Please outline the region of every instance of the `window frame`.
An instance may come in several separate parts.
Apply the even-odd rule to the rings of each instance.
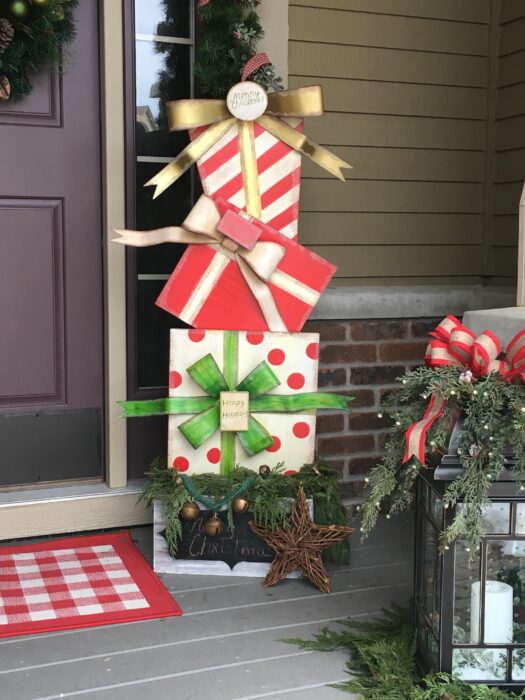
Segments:
[[[194,96],[195,80],[192,68],[195,64],[196,27],[195,18],[195,0],[182,0],[190,3],[190,16],[189,37],[176,37],[139,34],[135,33],[135,0],[123,0],[124,32],[125,120],[124,126],[126,158],[125,167],[126,228],[136,229],[136,164],[141,162],[146,163],[158,163],[160,168],[173,160],[173,156],[141,156],[137,154],[135,133],[136,115],[136,74],[135,41],[163,41],[167,43],[189,46],[190,84],[190,97]],[[137,310],[138,304],[137,281],[168,280],[169,274],[138,274],[136,248],[126,247],[126,315],[127,399],[132,400],[145,400],[159,397],[167,392],[167,375],[165,385],[142,387],[138,381],[138,325]],[[190,200],[195,201],[195,175],[192,175],[190,187]]]

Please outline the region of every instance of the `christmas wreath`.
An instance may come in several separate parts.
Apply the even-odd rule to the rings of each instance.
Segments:
[[[0,0],[0,101],[16,101],[32,92],[31,78],[50,63],[61,59],[63,47],[72,41],[75,35],[75,25],[72,13],[79,0]]]
[[[442,535],[441,544],[444,549],[457,539],[466,539],[473,552],[478,547],[483,533],[483,510],[490,505],[488,496],[493,482],[497,480],[505,469],[510,470],[518,490],[525,491],[525,391],[523,383],[525,372],[525,329],[517,334],[507,347],[506,354],[502,360],[499,339],[488,330],[478,337],[452,316],[447,316],[434,331],[426,353],[426,366],[406,373],[401,379],[402,387],[388,396],[383,411],[392,418],[394,425],[383,460],[368,477],[369,490],[362,508],[362,532],[365,537],[374,526],[380,513],[386,510],[387,517],[409,507],[413,497],[413,486],[419,472],[439,462],[440,455],[445,454],[454,425],[461,414],[464,421],[458,449],[458,459],[463,469],[460,475],[446,486],[443,507],[448,508],[462,502],[452,523]]]

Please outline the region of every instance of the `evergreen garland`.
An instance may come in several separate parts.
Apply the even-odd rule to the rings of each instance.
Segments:
[[[396,606],[390,611],[384,610],[384,617],[363,622],[348,620],[341,623],[345,628],[341,633],[325,628],[312,640],[286,639],[285,642],[295,644],[308,651],[321,652],[344,648],[351,652],[351,659],[347,664],[348,673],[352,676],[349,680],[336,686],[340,690],[356,694],[365,700],[508,700],[512,697],[525,698],[525,691],[517,697],[496,688],[483,685],[468,684],[445,673],[433,673],[421,678],[417,671],[415,656],[416,647],[412,632],[413,624],[409,612]]]
[[[516,482],[516,488],[523,491],[525,476],[525,394],[523,385],[506,382],[499,374],[494,372],[478,380],[470,376],[459,367],[440,367],[436,369],[423,367],[406,373],[402,379],[402,387],[388,396],[383,411],[393,419],[394,427],[386,446],[386,454],[382,461],[370,474],[368,495],[362,507],[362,532],[365,537],[373,528],[381,511],[385,509],[389,516],[408,508],[413,498],[413,486],[420,469],[429,468],[414,457],[404,464],[405,433],[412,424],[423,417],[432,393],[447,401],[443,414],[431,427],[427,436],[428,461],[435,463],[447,448],[453,426],[462,411],[464,418],[464,426],[458,451],[458,457],[463,473],[446,487],[443,507],[448,508],[462,501],[464,505],[458,511],[454,520],[441,537],[441,547],[447,547],[457,539],[466,539],[473,552],[478,546],[483,533],[482,517],[484,508],[490,504],[489,493],[493,481],[497,479],[505,468],[510,469]],[[511,461],[505,459],[505,452],[510,447],[514,453]]]
[[[13,1],[9,2],[3,1],[0,5],[0,18],[4,19],[4,27],[9,23],[14,30],[13,38],[3,52],[0,52],[0,77],[9,88],[3,99],[10,99],[15,102],[32,91],[32,79],[37,73],[50,64],[61,61],[63,47],[75,38],[74,10],[79,0],[50,0],[46,3],[32,4],[30,0]],[[13,14],[13,8],[27,6],[27,14],[23,16]]]
[[[348,515],[339,495],[338,474],[329,467],[319,462],[312,465],[305,465],[296,473],[287,475],[283,474],[283,465],[276,466],[266,477],[244,467],[237,467],[229,475],[209,474],[197,474],[191,477],[192,484],[198,492],[218,502],[226,496],[230,499],[227,508],[228,527],[234,528],[234,517],[232,502],[234,496],[247,479],[251,478],[254,482],[244,496],[248,500],[254,521],[263,526],[275,529],[287,526],[291,501],[295,500],[300,485],[303,485],[307,497],[314,500],[314,518],[316,523],[322,525],[348,525]],[[175,557],[182,532],[180,512],[185,504],[197,500],[186,488],[176,469],[167,468],[165,460],[157,459],[151,465],[142,497],[148,507],[152,507],[155,500],[160,500],[166,528],[166,539],[170,554]],[[349,543],[345,541],[326,551],[326,561],[349,564]]]
[[[241,80],[241,75],[245,64],[256,52],[256,47],[264,33],[256,10],[261,0],[212,0],[206,5],[198,8],[197,13],[200,30],[198,37],[195,71],[200,93],[213,98],[225,98],[230,88]],[[268,91],[275,91],[281,89],[282,80],[277,74],[273,65],[262,67],[249,79],[261,85]]]

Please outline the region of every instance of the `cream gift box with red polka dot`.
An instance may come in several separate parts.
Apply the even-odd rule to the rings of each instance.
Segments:
[[[314,333],[286,333],[237,331],[235,335],[237,340],[237,383],[244,379],[261,361],[266,361],[280,381],[280,385],[267,395],[291,395],[317,391],[319,342],[319,335]],[[252,413],[253,417],[267,429],[274,440],[273,446],[252,456],[245,452],[238,439],[235,439],[235,464],[256,470],[262,463],[272,467],[284,462],[286,470],[297,470],[304,464],[313,462],[315,449],[315,413]],[[187,368],[205,356],[211,354],[222,372],[224,368],[224,346],[225,332],[216,330],[186,330],[172,329],[170,336],[170,358],[169,397],[189,397],[206,396],[206,392],[188,375]],[[196,450],[177,428],[192,416],[186,414],[169,416],[168,465],[189,474],[221,471],[221,431],[217,430]]]

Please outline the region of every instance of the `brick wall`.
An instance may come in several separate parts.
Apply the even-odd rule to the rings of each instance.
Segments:
[[[396,386],[396,379],[407,369],[422,363],[429,333],[441,319],[413,319],[336,321],[311,321],[303,330],[320,333],[321,344],[319,386],[327,391],[335,391],[354,396],[350,415],[338,413],[319,413],[317,425],[317,448],[320,456],[341,472],[343,494],[348,503],[355,503],[361,500],[364,487],[364,479],[369,471],[379,461],[389,426],[387,418],[379,419],[378,414],[383,394]]]

